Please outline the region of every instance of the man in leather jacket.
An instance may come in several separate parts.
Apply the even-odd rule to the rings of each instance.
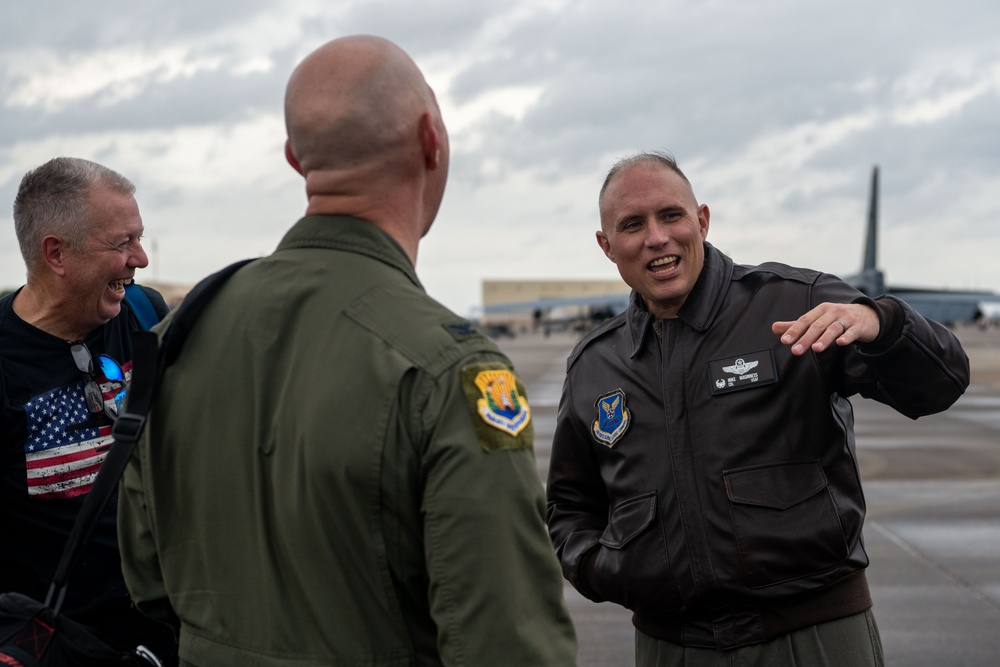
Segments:
[[[969,382],[968,358],[950,331],[890,296],[872,300],[834,276],[775,263],[742,267],[706,242],[710,209],[698,204],[690,184],[669,154],[643,153],[619,162],[610,172],[601,191],[599,245],[633,290],[628,311],[590,333],[571,354],[556,426],[548,483],[548,524],[565,576],[586,598],[619,603],[635,612],[637,665],[882,665],[882,651],[864,570],[869,562],[861,539],[865,507],[856,452],[850,395],[875,399],[912,418],[945,410],[963,393]]]

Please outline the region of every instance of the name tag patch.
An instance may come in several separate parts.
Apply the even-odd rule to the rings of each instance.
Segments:
[[[471,336],[479,336],[483,334],[475,325],[469,322],[456,322],[442,325],[456,340],[460,341]]]
[[[770,349],[711,361],[708,366],[709,378],[713,395],[717,395],[740,390],[754,388],[776,383],[778,379],[773,353]]]

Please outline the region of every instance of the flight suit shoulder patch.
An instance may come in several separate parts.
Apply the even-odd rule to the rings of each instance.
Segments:
[[[488,452],[503,449],[514,449],[531,448],[533,443],[533,428],[530,409],[523,385],[510,368],[500,363],[473,363],[461,368],[461,382],[481,446]]]

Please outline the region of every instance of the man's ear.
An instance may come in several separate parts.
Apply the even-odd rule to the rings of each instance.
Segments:
[[[698,210],[698,217],[701,236],[703,241],[707,238],[708,228],[709,230],[710,212],[709,207],[703,203]]]
[[[616,263],[613,252],[611,249],[609,240],[603,231],[597,231],[595,235],[598,243],[604,253],[611,261]]]
[[[286,159],[293,169],[300,174],[304,174],[303,173],[301,166],[299,162],[294,155],[291,148],[289,139],[285,141],[285,155]]]
[[[60,276],[64,276],[66,271],[65,264],[65,255],[68,249],[66,241],[60,237],[53,235],[47,235],[42,240],[42,263],[53,273]]]
[[[441,144],[440,137],[434,124],[434,120],[429,112],[425,112],[420,119],[419,127],[421,144],[426,168],[430,170],[436,170],[440,162],[440,156]]]

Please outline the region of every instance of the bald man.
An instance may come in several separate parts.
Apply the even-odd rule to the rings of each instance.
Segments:
[[[427,296],[414,271],[419,241],[431,226],[444,194],[449,156],[448,137],[435,97],[414,62],[398,47],[380,38],[362,36],[333,40],[310,55],[294,70],[286,93],[287,160],[305,179],[308,207],[271,256],[249,264],[230,279],[201,317],[153,405],[146,434],[125,476],[119,518],[125,579],[140,610],[179,626],[182,665],[439,665],[554,666],[575,664],[576,640],[563,598],[560,573],[544,523],[544,494],[535,469],[530,403],[510,362],[486,336]]]
[[[710,214],[671,155],[646,151],[626,158],[611,167],[600,192],[598,244],[633,290],[627,310],[587,335],[571,354],[553,440],[548,481],[550,531],[567,578],[587,599],[615,602],[633,611],[637,667],[731,667],[738,664],[778,667],[880,667],[884,661],[865,571],[868,561],[862,538],[865,508],[855,444],[851,395],[874,399],[913,419],[949,408],[969,384],[969,362],[956,336],[892,297],[868,298],[833,275],[772,262],[756,266],[740,265],[707,242]]]

